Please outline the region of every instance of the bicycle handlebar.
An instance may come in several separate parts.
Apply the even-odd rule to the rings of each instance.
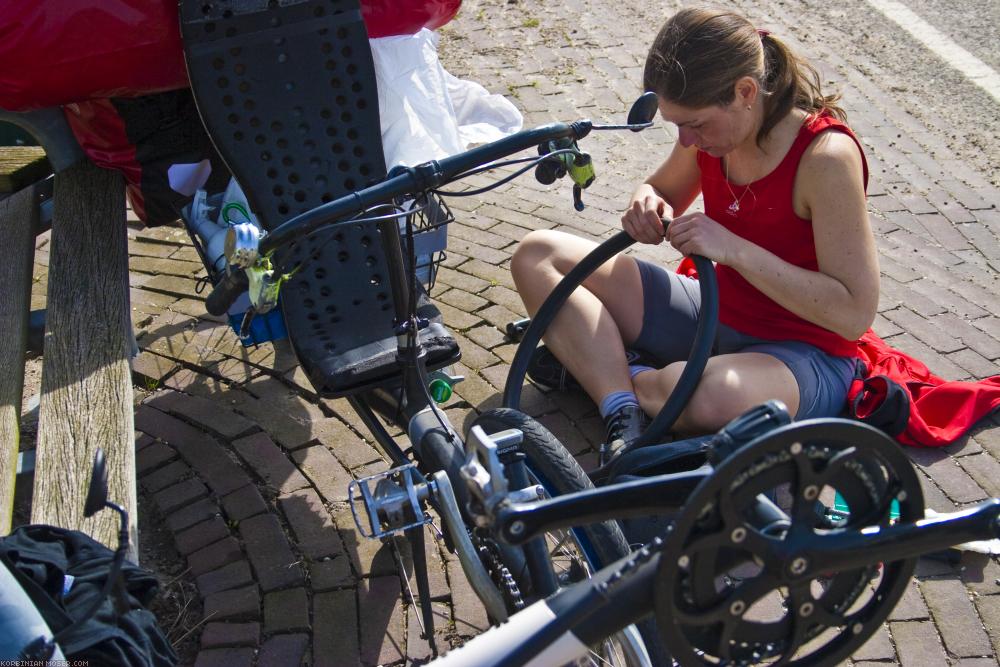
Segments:
[[[338,221],[365,211],[375,205],[391,201],[406,194],[431,190],[447,183],[469,170],[495,161],[545,142],[566,138],[577,140],[587,136],[594,127],[590,120],[581,120],[571,123],[553,123],[530,129],[452,156],[411,167],[393,169],[385,180],[368,187],[346,195],[298,215],[282,224],[264,237],[260,242],[259,253],[264,256],[294,240],[302,237],[321,227],[336,225]],[[230,273],[215,287],[206,299],[206,307],[213,316],[225,313],[242,291],[246,290],[246,278],[242,270]],[[241,285],[239,276],[243,276]]]
[[[247,290],[249,283],[246,273],[240,270],[226,272],[222,279],[212,290],[205,301],[205,307],[208,313],[214,316],[222,316],[226,314],[230,307],[243,292]]]
[[[347,195],[299,215],[284,223],[262,240],[260,250],[263,255],[320,227],[333,224],[339,219],[359,213],[377,204],[387,202],[409,193],[436,188],[449,182],[468,170],[484,165],[545,142],[563,138],[581,139],[589,133],[593,125],[588,119],[569,124],[554,123],[522,131],[510,136],[452,156],[403,169],[379,183]]]

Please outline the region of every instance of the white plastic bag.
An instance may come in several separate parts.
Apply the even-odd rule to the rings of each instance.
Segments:
[[[454,77],[443,68],[437,56],[438,35],[426,28],[413,35],[385,37],[370,40],[378,87],[383,149],[387,168],[399,165],[409,166],[462,152],[471,144],[493,141],[517,132],[522,128],[523,119],[516,107],[501,95],[489,93],[482,85]]]

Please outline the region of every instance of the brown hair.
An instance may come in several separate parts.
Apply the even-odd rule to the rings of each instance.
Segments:
[[[841,96],[822,94],[818,73],[812,66],[792,52],[786,45],[765,31],[759,31],[744,17],[731,12],[688,8],[679,11],[664,24],[650,49],[644,68],[644,90],[656,92],[661,98],[688,108],[730,104],[735,96],[735,82],[746,76],[754,78],[760,86],[764,105],[763,121],[756,138],[758,145],[780,120],[796,107],[814,113],[826,110],[842,121],[847,119],[837,103]]]

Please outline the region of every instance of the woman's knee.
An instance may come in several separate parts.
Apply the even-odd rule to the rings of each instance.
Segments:
[[[561,233],[550,230],[536,230],[527,234],[518,244],[511,259],[511,271],[515,281],[525,277],[535,275],[540,271],[545,270],[547,264],[551,264],[554,253],[558,247],[557,235]]]

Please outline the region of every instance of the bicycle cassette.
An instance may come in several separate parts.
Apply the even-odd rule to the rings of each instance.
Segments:
[[[857,422],[840,419],[816,419],[781,427],[760,437],[732,455],[697,487],[666,537],[656,581],[656,618],[667,648],[681,665],[749,665],[764,662],[785,665],[836,665],[851,655],[883,622],[904,591],[914,569],[916,558],[880,563],[877,553],[869,565],[838,571],[829,553],[847,543],[864,544],[864,535],[889,525],[896,500],[900,521],[911,522],[923,518],[923,497],[915,471],[899,446],[881,432]],[[835,499],[846,505],[850,511],[833,511]]]

